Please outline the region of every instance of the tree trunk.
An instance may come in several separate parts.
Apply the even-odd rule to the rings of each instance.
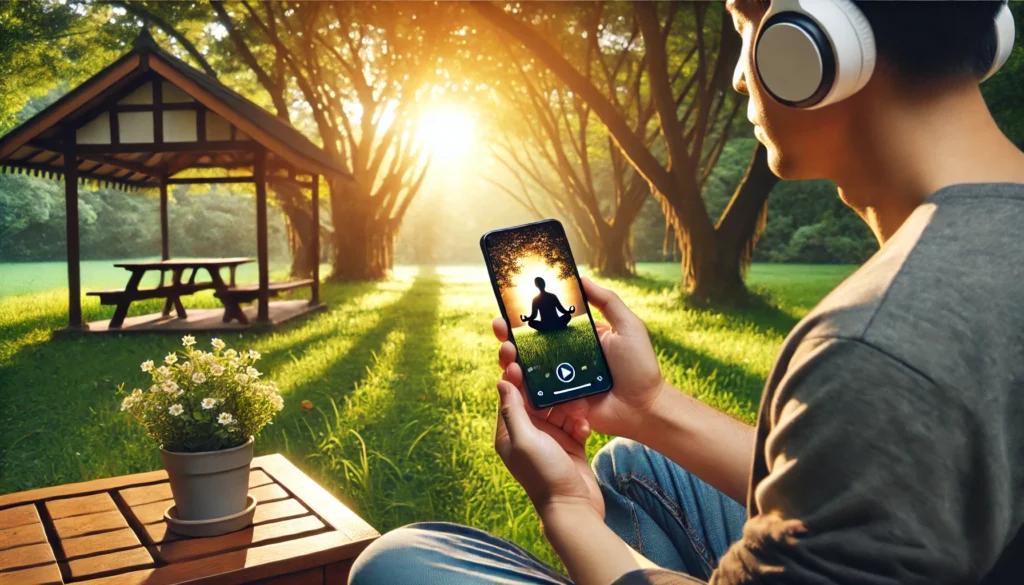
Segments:
[[[314,227],[310,206],[310,202],[303,197],[300,189],[294,185],[280,183],[272,185],[279,206],[286,218],[287,232],[287,237],[291,255],[291,276],[295,278],[310,278],[313,273],[313,260],[311,256],[313,247]]]
[[[632,276],[633,272],[631,255],[629,247],[629,225],[624,228],[612,226],[603,231],[597,241],[597,245],[594,251],[596,271],[603,276],[620,278]]]
[[[366,281],[381,280],[388,277],[392,268],[394,237],[394,231],[387,224],[376,219],[372,206],[359,204],[363,197],[343,197],[345,186],[338,184],[331,184],[331,211],[333,227],[333,243],[334,252],[331,281]]]

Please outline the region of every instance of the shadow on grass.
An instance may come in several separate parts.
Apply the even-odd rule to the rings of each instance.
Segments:
[[[295,386],[287,395],[297,398],[309,396],[318,404],[315,411],[292,410],[282,423],[288,430],[278,438],[286,441],[288,450],[304,454],[312,475],[344,500],[352,501],[370,523],[384,530],[436,513],[438,501],[461,501],[435,495],[436,466],[425,463],[432,458],[419,456],[426,449],[436,453],[435,433],[438,412],[432,399],[437,381],[431,367],[439,350],[437,317],[442,284],[432,270],[424,268],[398,300],[381,310],[376,324],[358,338],[348,351],[342,353],[317,377]]]
[[[718,386],[715,392],[719,395],[731,394],[741,403],[746,403],[756,410],[766,380],[764,377],[750,372],[742,365],[722,360],[707,353],[687,346],[659,332],[651,331],[650,336],[656,351],[673,360],[685,370],[695,370],[695,377],[705,381],[713,375]]]

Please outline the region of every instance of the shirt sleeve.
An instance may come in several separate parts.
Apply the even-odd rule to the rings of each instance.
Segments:
[[[972,451],[971,429],[978,424],[962,406],[963,396],[937,388],[928,378],[884,352],[857,340],[827,339],[803,342],[785,377],[766,407],[769,429],[763,451],[769,474],[753,488],[756,515],[747,522],[742,538],[723,557],[710,582],[715,585],[763,583],[798,584],[935,584],[976,582],[992,564],[980,550],[999,547],[998,538],[970,520],[984,500],[967,496],[985,480]]]

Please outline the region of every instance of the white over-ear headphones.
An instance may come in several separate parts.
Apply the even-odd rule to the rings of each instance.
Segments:
[[[754,66],[762,84],[775,100],[787,106],[812,109],[838,102],[853,95],[867,84],[875,67],[876,50],[873,32],[865,16],[851,0],[773,0],[762,20],[754,45]],[[997,43],[996,57],[985,79],[995,73],[1009,58],[1015,35],[1014,19],[1005,2],[995,20]]]

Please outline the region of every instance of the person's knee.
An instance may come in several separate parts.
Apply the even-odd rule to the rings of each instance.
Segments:
[[[599,483],[612,489],[618,489],[622,479],[632,474],[653,475],[653,459],[664,459],[659,453],[638,442],[620,437],[614,439],[600,449],[593,459],[592,466]]]
[[[383,535],[371,544],[361,553],[352,566],[349,581],[351,585],[371,585],[400,583],[410,575],[416,575],[428,570],[437,555],[435,543],[439,536],[422,524],[412,524],[394,530]]]

